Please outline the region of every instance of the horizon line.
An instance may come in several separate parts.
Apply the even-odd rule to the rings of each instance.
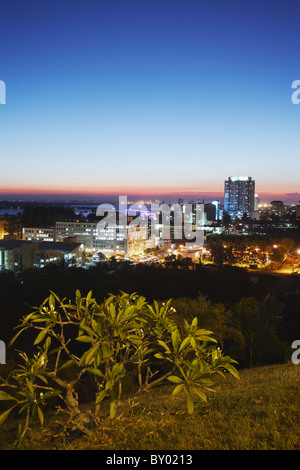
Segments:
[[[65,190],[56,191],[50,190],[27,190],[17,190],[19,191],[10,190],[0,193],[0,201],[11,201],[15,199],[24,200],[54,199],[65,200],[80,200],[118,198],[122,196],[134,200],[138,199],[139,200],[157,200],[169,198],[185,198],[201,200],[209,199],[210,200],[224,200],[224,192],[216,191],[203,191],[203,193],[188,190],[175,192],[175,191],[156,192],[132,193],[124,194],[124,191],[118,193],[114,191],[83,191],[77,192]],[[261,202],[276,200],[280,200],[284,203],[297,204],[300,200],[300,193],[284,193],[262,192],[257,195]]]

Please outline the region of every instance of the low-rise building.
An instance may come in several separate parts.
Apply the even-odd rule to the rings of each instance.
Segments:
[[[80,266],[84,265],[85,259],[84,246],[73,239],[67,239],[61,242],[30,241],[26,240],[0,240],[0,270],[9,270],[15,272],[19,272],[25,269],[36,268],[43,268],[51,264],[59,264],[63,263],[68,266]]]
[[[56,240],[61,241],[68,236],[77,238],[78,243],[84,244],[85,250],[92,251],[104,254],[106,258],[113,256],[119,256],[129,258],[137,256],[143,253],[146,248],[147,237],[147,227],[144,225],[139,226],[131,225],[123,226],[109,223],[104,226],[98,226],[98,222],[56,222]]]
[[[55,227],[23,227],[22,230],[22,239],[25,240],[37,240],[54,241],[56,240],[55,235]]]

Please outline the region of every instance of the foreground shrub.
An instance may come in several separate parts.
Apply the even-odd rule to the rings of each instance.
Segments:
[[[206,401],[206,392],[214,390],[213,374],[223,375],[226,370],[237,378],[236,362],[228,356],[224,356],[211,332],[204,329],[199,329],[196,317],[189,323],[184,320],[184,329],[179,330],[172,316],[174,309],[171,305],[171,300],[161,304],[155,301],[151,306],[142,295],[122,293],[118,295],[110,295],[99,305],[90,292],[84,298],[77,289],[74,303],[60,298],[52,292],[39,307],[22,319],[17,335],[13,338],[12,345],[25,330],[36,331],[34,342],[37,352],[31,358],[24,352],[19,352],[22,363],[11,371],[8,377],[0,378],[1,382],[0,400],[9,401],[13,404],[0,415],[0,424],[4,422],[14,409],[25,419],[19,424],[18,443],[23,442],[29,427],[31,416],[38,415],[41,425],[44,425],[45,407],[53,401],[61,400],[56,408],[69,416],[64,430],[78,430],[87,435],[92,434],[94,424],[98,422],[103,401],[109,399],[110,417],[115,418],[122,395],[122,385],[130,372],[135,371],[137,379],[137,394],[167,380],[174,385],[173,394],[182,392],[186,393],[188,413],[193,413],[194,396]],[[85,379],[90,385],[93,378],[94,406],[87,411],[82,409],[78,392],[78,387]]]

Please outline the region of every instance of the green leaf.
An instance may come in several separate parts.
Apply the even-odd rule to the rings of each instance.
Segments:
[[[71,359],[67,361],[58,369],[61,370],[65,368],[69,367],[75,363],[75,360]]]
[[[21,414],[26,410],[28,409],[26,408],[30,408],[30,404],[29,403],[25,403],[19,410],[18,412],[19,416]]]
[[[174,388],[174,389],[172,393],[172,395],[176,395],[181,392],[184,388],[184,384],[183,383],[178,385]]]
[[[203,401],[207,402],[207,398],[205,394],[197,387],[193,387],[192,389]]]
[[[0,416],[0,425],[6,420],[12,410],[16,405],[14,405],[14,406],[7,410],[3,413]]]
[[[98,404],[104,399],[107,393],[107,392],[108,391],[104,390],[98,393],[96,398],[95,403]]]
[[[80,301],[81,297],[81,293],[80,290],[76,289],[76,294],[75,292],[76,299],[79,299]]]
[[[93,342],[93,338],[90,337],[85,335],[81,335],[83,336],[79,336],[75,339],[78,341],[81,342]]]
[[[104,377],[104,375],[99,369],[93,368],[87,368],[87,371],[91,373],[100,377]]]
[[[106,359],[110,357],[110,349],[108,344],[107,343],[103,343],[101,348],[102,350],[103,358]]]
[[[42,411],[40,407],[37,406],[38,415],[39,417],[40,423],[43,427],[44,421],[44,416]]]
[[[211,336],[213,333],[211,331],[202,329],[200,329],[195,332],[195,338],[200,341],[205,342],[210,342],[217,343],[217,340],[212,336]]]
[[[115,417],[117,409],[116,402],[116,400],[115,400],[110,403],[110,418],[113,419]]]
[[[32,323],[36,323],[47,322],[49,319],[49,315],[47,311],[47,313],[43,312],[43,314],[35,314],[32,318]]]
[[[51,340],[50,336],[48,337],[47,338],[44,345],[44,349],[47,350],[48,350],[51,344]]]
[[[86,332],[87,333],[91,335],[92,337],[95,336],[95,333],[93,329],[89,327],[83,322],[81,322],[80,328]]]
[[[168,377],[167,376],[167,380],[171,382],[171,383],[175,383],[179,384],[183,383],[183,380],[179,377],[172,375]]]
[[[179,350],[178,349],[179,344],[180,340],[180,338],[178,330],[176,329],[177,330],[173,330],[171,334],[172,342],[174,350],[175,351]]]
[[[55,306],[55,299],[52,293],[51,293],[49,297],[49,306],[52,308],[56,307]]]
[[[110,418],[113,419],[115,417],[117,408],[116,399],[116,395],[114,390],[112,390],[110,394],[111,399],[110,406]]]
[[[161,340],[158,340],[158,343],[163,347],[164,347],[165,350],[169,353],[171,353],[171,351],[169,347],[168,347],[166,343]]]
[[[51,293],[53,297],[59,302],[60,302],[60,298],[53,292],[50,290],[50,295]]]
[[[47,378],[40,374],[39,373],[36,377],[38,378],[46,384],[48,384],[48,382]]]
[[[47,327],[43,329],[39,334],[36,339],[34,343],[34,345],[39,344],[44,338],[48,332],[49,328]]]
[[[159,353],[155,353],[157,354],[154,354],[154,358],[155,357],[159,359],[165,359],[163,355]]]
[[[116,317],[116,313],[115,306],[112,304],[109,305],[109,307],[112,320],[113,319],[117,318]]]
[[[101,327],[100,323],[93,319],[92,318],[92,322],[91,322],[93,330],[97,335],[101,337],[102,335]]]
[[[112,369],[112,378],[114,378],[121,372],[123,368],[123,364],[122,363],[118,363],[114,365]]]
[[[14,345],[13,344],[21,333],[29,327],[25,327],[23,328],[10,340],[9,345],[10,346]]]
[[[31,406],[32,417],[33,416],[35,416],[37,411],[37,406],[34,402]]]
[[[34,391],[32,382],[27,379],[26,378],[27,387],[31,394],[34,395]]]
[[[0,400],[17,400],[9,394],[3,391],[0,391]]]
[[[191,396],[190,392],[187,392],[187,409],[189,414],[193,414],[194,409],[194,405],[193,400]]]
[[[236,379],[240,380],[240,377],[238,372],[235,368],[235,367],[229,364],[225,364],[227,365],[223,365],[224,368],[233,375]]]
[[[56,389],[48,391],[43,394],[43,399],[51,398],[59,395],[62,393],[61,390]]]
[[[93,361],[92,360],[96,354],[98,347],[98,346],[91,348],[87,353],[85,357],[85,364],[88,364]]]
[[[187,336],[182,342],[179,348],[179,352],[182,352],[190,343],[190,336]]]

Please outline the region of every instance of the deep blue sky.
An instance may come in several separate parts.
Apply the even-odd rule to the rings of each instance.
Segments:
[[[298,0],[273,1],[151,0],[86,0],[26,1],[2,0],[0,6],[0,79],[5,81],[7,89],[6,105],[0,105],[0,154],[1,158],[0,191],[89,191],[130,195],[134,193],[159,195],[164,192],[199,195],[223,192],[223,182],[228,176],[251,175],[256,181],[256,192],[264,198],[276,196],[297,202],[300,198],[300,107],[291,103],[291,83],[300,78],[300,5]]]

